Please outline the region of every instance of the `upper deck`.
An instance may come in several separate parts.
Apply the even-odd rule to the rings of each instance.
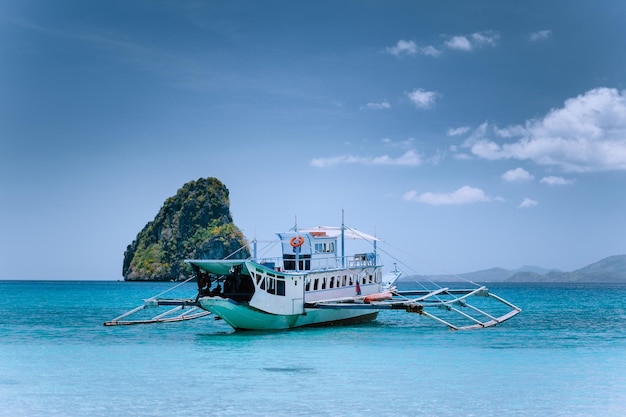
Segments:
[[[265,263],[275,263],[275,267],[285,271],[302,271],[323,270],[339,268],[363,266],[377,266],[377,256],[374,252],[360,253],[348,256],[339,255],[340,246],[336,235],[330,235],[325,231],[303,231],[297,232],[277,233],[281,243],[282,259],[259,261]]]

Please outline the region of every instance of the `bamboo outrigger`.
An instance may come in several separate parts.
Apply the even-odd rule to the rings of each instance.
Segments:
[[[211,314],[211,312],[201,309],[200,305],[195,300],[189,299],[148,299],[141,305],[129,311],[118,317],[104,323],[105,326],[144,324],[173,322],[196,319]],[[144,309],[155,308],[161,306],[176,306],[149,319],[122,320],[135,314]],[[182,312],[176,315],[173,314]]]
[[[390,291],[391,298],[379,301],[372,301],[358,306],[359,300],[353,300],[347,299],[313,303],[308,306],[312,308],[327,308],[336,309],[347,308],[403,310],[410,313],[415,313],[430,318],[455,330],[465,330],[492,327],[509,319],[521,312],[520,308],[493,294],[485,286],[474,289],[457,289],[441,288],[434,290]],[[469,297],[480,297],[491,298],[507,306],[510,310],[496,317],[467,302]],[[429,311],[434,309],[447,311],[455,314],[449,314],[452,318],[456,313],[460,318],[468,320],[470,324],[451,323],[451,319],[445,319]],[[472,311],[463,312],[462,308]],[[408,296],[418,296],[412,299]]]
[[[106,326],[129,325],[158,323],[175,322],[200,318],[212,313],[202,309],[197,299],[171,298],[158,298],[162,295],[194,279],[190,278],[185,281],[155,296],[145,300],[141,305],[103,324]],[[148,318],[134,319],[126,319],[132,316],[135,316],[143,310],[156,309],[163,306],[168,306],[173,308]]]

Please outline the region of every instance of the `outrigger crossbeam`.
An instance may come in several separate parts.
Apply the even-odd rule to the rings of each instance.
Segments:
[[[480,329],[494,326],[513,317],[523,310],[498,296],[490,293],[485,286],[474,289],[457,289],[441,288],[434,290],[400,291],[391,291],[392,299],[366,302],[363,297],[354,297],[332,300],[320,301],[306,304],[306,308],[335,309],[342,309],[403,310],[410,313],[416,313],[434,320],[454,330]],[[495,301],[497,309],[488,313],[483,305],[487,301]],[[479,307],[469,302],[470,297],[478,298]]]
[[[211,314],[210,312],[200,308],[200,304],[195,299],[172,299],[153,298],[145,300],[143,304],[129,311],[114,319],[103,323],[107,326],[145,324],[171,322],[196,319]],[[138,313],[142,310],[156,308],[162,306],[175,306],[164,312],[147,319],[123,320]],[[183,313],[175,314],[181,312]]]

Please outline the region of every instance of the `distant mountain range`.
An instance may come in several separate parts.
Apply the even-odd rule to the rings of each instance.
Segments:
[[[441,275],[427,276],[427,280],[439,282],[449,282],[465,280],[477,282],[571,282],[604,283],[626,282],[626,255],[617,255],[608,257],[584,267],[570,272],[564,272],[552,269],[552,270],[535,266],[525,266],[512,270],[497,267],[480,271],[451,275]]]

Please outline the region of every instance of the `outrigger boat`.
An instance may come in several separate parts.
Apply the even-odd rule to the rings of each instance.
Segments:
[[[378,238],[341,225],[341,227],[319,227],[311,229],[293,229],[288,232],[277,234],[282,257],[257,259],[257,242],[254,241],[253,258],[244,260],[214,260],[194,259],[186,261],[194,271],[198,284],[198,293],[195,299],[166,299],[155,297],[145,300],[144,304],[105,324],[110,325],[149,323],[195,319],[212,313],[236,330],[276,330],[300,327],[361,323],[375,320],[381,310],[397,310],[428,317],[454,330],[473,329],[492,327],[509,319],[521,312],[520,308],[494,294],[484,286],[472,283],[475,288],[467,289],[436,286],[429,288],[420,283],[420,289],[398,290],[401,272],[396,268],[384,275],[377,248]],[[124,320],[129,316],[143,309],[159,306],[175,306],[174,308],[147,320]],[[373,251],[344,255],[345,239],[363,240],[372,244]]]

